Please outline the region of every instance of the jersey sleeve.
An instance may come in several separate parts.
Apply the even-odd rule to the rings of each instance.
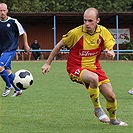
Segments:
[[[74,46],[74,35],[72,31],[73,30],[70,31],[66,34],[62,36],[62,39],[64,43],[65,43],[68,48],[72,47],[73,44]]]
[[[15,22],[18,28],[19,33],[19,37],[20,36],[26,32],[22,25],[19,23],[17,19],[15,19]]]
[[[109,50],[113,49],[113,48],[116,43],[115,39],[113,37],[109,31],[105,28],[104,29],[104,41],[105,41],[104,45],[104,49],[108,49]]]

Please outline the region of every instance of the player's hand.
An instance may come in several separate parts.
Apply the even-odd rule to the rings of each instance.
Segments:
[[[114,51],[112,50],[106,50],[106,54],[105,52],[106,57],[112,60],[114,59],[115,55]]]
[[[42,67],[42,73],[45,74],[50,71],[50,65],[46,64],[45,63]]]
[[[26,46],[24,47],[25,51],[29,52],[31,48],[28,46]]]

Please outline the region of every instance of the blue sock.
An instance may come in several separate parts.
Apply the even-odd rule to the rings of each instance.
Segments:
[[[1,72],[0,73],[0,74],[3,80],[5,81],[6,85],[7,88],[11,88],[11,84],[9,79],[7,71],[5,69]]]
[[[15,86],[13,82],[14,78],[14,74],[12,73],[11,72],[8,76],[10,81],[12,85],[16,91],[20,91],[20,89]]]

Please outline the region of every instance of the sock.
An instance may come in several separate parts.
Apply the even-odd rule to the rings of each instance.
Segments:
[[[106,106],[107,110],[109,113],[110,119],[116,119],[116,115],[117,105],[117,101],[113,102],[113,103],[106,101]]]
[[[5,69],[1,72],[0,73],[0,74],[3,80],[5,81],[6,85],[7,88],[11,88],[11,84],[9,79],[7,71]]]
[[[14,78],[14,74],[12,73],[11,72],[8,76],[10,81],[12,85],[16,91],[20,91],[20,89],[15,86],[13,82]]]
[[[99,100],[99,95],[100,91],[99,93],[99,88],[95,88],[95,89],[89,87],[88,91],[90,95],[90,97],[94,106],[94,108],[100,108],[101,106]]]

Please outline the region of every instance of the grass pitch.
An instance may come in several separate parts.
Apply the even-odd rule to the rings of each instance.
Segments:
[[[93,107],[88,94],[83,85],[71,82],[67,74],[66,69],[65,62],[53,62],[51,66],[51,71],[47,75],[43,75],[41,71],[41,67],[45,63],[40,61],[38,62],[30,61],[32,62],[18,62],[12,62],[13,72],[15,72],[20,69],[28,69],[33,74],[34,80],[33,86],[23,92],[22,96],[12,98],[11,94],[7,97],[0,97],[0,133],[129,133],[133,132],[133,95],[130,95],[127,93],[130,88],[133,87],[133,62],[114,62],[116,61],[108,62],[101,62],[104,70],[107,74],[111,81],[118,101],[118,106],[117,117],[129,124],[129,127],[111,126],[107,124],[100,123],[93,113]],[[0,95],[2,94],[4,86],[4,82],[0,78]],[[105,111],[105,100],[101,94],[100,98],[102,106]]]

